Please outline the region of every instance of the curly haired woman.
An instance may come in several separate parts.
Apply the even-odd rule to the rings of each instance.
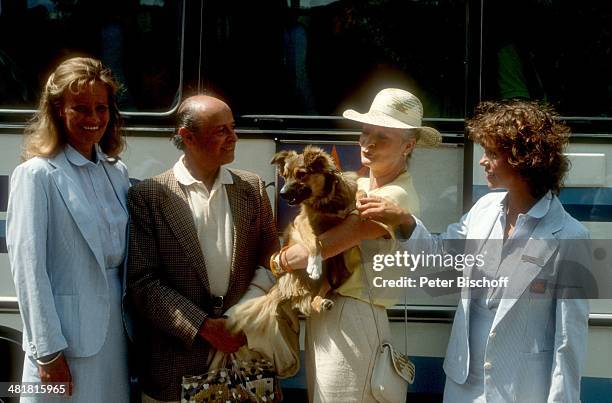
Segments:
[[[489,188],[501,188],[507,191],[490,193],[482,197],[458,223],[450,225],[442,235],[431,235],[419,220],[386,201],[375,198],[364,199],[360,208],[362,216],[397,225],[411,238],[402,246],[409,251],[441,254],[469,252],[483,257],[482,263],[465,269],[461,276],[476,279],[508,279],[507,286],[502,282],[490,282],[488,287],[462,288],[443,368],[447,375],[444,402],[578,402],[580,398],[580,381],[586,350],[589,306],[579,283],[575,283],[576,275],[589,270],[591,258],[588,230],[565,211],[558,198],[562,180],[570,166],[563,152],[569,133],[568,127],[556,121],[548,111],[534,102],[510,101],[505,102],[485,102],[477,108],[475,117],[467,122],[470,137],[485,149],[479,164],[484,168]],[[470,240],[458,250],[456,240]]]

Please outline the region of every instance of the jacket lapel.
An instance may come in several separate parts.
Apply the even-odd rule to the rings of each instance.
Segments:
[[[502,271],[512,273],[509,277],[508,285],[504,291],[503,297],[498,308],[492,327],[494,329],[498,324],[512,308],[538,275],[559,247],[559,240],[553,235],[562,228],[564,211],[557,197],[553,197],[548,213],[540,221],[527,241],[524,248],[518,250],[512,255],[504,259],[504,264],[517,265]]]
[[[240,251],[244,250],[251,234],[249,227],[250,224],[249,219],[253,216],[249,202],[247,193],[244,188],[241,178],[230,171],[233,178],[233,184],[229,184],[225,185],[233,220],[233,248],[231,269],[230,280],[227,295],[229,296],[233,295],[233,288],[235,283],[236,273],[239,273],[242,268],[242,261],[239,256]]]
[[[128,213],[127,206],[127,195],[129,183],[118,169],[114,169],[111,167],[109,162],[105,161],[102,164],[110,181],[116,196],[125,212]]]
[[[493,210],[489,215],[479,215],[478,218],[483,224],[471,227],[476,229],[469,232],[465,241],[466,243],[466,253],[475,256],[481,252],[488,238],[489,238],[499,214],[499,210]],[[469,315],[469,311],[471,296],[471,287],[462,287],[461,292],[461,302],[465,316],[465,324],[467,330]],[[463,271],[462,276],[471,278],[473,266],[465,267],[464,273]]]
[[[91,210],[88,204],[85,194],[82,190],[75,172],[62,149],[56,156],[49,160],[56,169],[50,173],[61,195],[68,210],[95,257],[101,269],[105,270],[105,265],[102,248],[96,221],[91,219]]]
[[[192,214],[189,205],[186,192],[180,185],[171,172],[168,179],[168,191],[167,196],[162,203],[162,211],[167,220],[168,224],[182,248],[185,255],[188,259],[194,269],[198,274],[209,295],[210,293],[210,288],[206,268],[205,261],[198,238]]]

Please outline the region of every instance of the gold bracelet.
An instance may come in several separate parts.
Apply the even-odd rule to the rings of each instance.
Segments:
[[[61,351],[57,353],[56,356],[49,361],[44,362],[38,359],[36,359],[36,363],[41,366],[46,366],[51,364],[60,358],[63,354]]]
[[[270,269],[273,275],[277,278],[278,278],[285,273],[284,272],[280,266],[279,261],[279,253],[274,253],[270,258]]]
[[[289,273],[293,272],[294,270],[290,265],[286,257],[286,252],[290,245],[287,245],[282,247],[280,252],[279,253],[279,261],[281,269]],[[283,258],[284,256],[285,263],[283,263]]]

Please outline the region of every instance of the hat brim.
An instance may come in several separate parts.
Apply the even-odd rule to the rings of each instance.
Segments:
[[[378,111],[371,111],[363,114],[351,109],[350,109],[343,112],[343,117],[354,121],[377,126],[402,129],[413,129],[418,130],[419,134],[417,142],[417,146],[430,147],[436,147],[442,142],[442,135],[434,128],[423,126],[412,126],[404,123],[390,116]]]

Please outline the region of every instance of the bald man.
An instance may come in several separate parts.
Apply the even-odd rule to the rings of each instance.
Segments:
[[[131,188],[128,195],[128,206],[131,217],[129,246],[127,291],[135,319],[135,341],[138,352],[138,363],[143,402],[180,401],[182,376],[203,374],[208,371],[209,359],[215,351],[233,352],[246,342],[243,335],[234,335],[227,331],[222,313],[237,302],[247,289],[257,266],[268,266],[269,257],[278,247],[278,240],[270,204],[261,178],[251,173],[222,166],[233,161],[237,139],[232,112],[224,102],[213,97],[200,95],[185,100],[178,108],[176,130],[171,141],[184,152],[173,168],[160,175],[143,181]]]

